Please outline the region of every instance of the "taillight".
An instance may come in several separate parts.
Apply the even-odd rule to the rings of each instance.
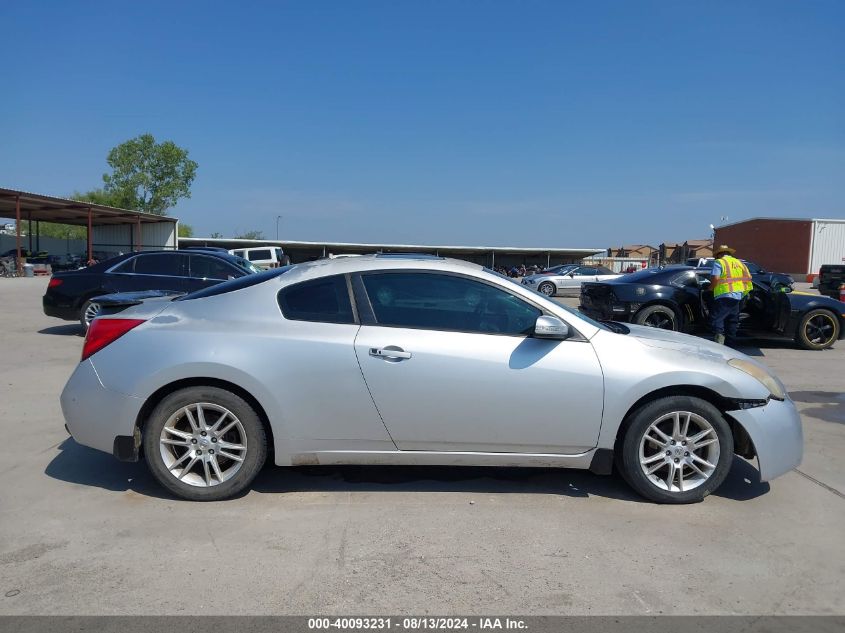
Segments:
[[[48,284],[48,288],[53,288],[58,286],[62,284],[64,280],[57,278],[51,278]]]
[[[139,319],[95,319],[89,327],[83,347],[81,361],[83,361],[98,351],[109,345],[132,329],[145,322],[145,320]]]

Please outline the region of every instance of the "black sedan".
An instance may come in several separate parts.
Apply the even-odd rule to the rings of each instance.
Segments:
[[[581,311],[597,320],[620,321],[691,333],[706,333],[709,313],[714,299],[710,288],[709,271],[686,266],[646,269],[607,282],[585,283],[580,294]],[[803,348],[816,350],[829,348],[845,334],[845,303],[823,296],[793,292],[790,287],[777,284],[769,285],[755,280],[751,292],[743,304],[740,325],[740,336],[750,338],[785,339],[794,341]]]
[[[100,314],[103,306],[97,299],[103,295],[154,290],[172,293],[186,293],[257,272],[257,268],[242,258],[215,251],[148,251],[123,255],[79,270],[57,272],[53,274],[42,302],[45,315],[68,320],[79,320],[86,330],[92,319]]]

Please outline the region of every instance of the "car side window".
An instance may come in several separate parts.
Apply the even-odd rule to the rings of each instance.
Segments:
[[[334,275],[292,285],[280,290],[278,297],[279,305],[285,318],[291,320],[347,324],[356,323],[346,282],[345,275]]]
[[[510,293],[488,284],[458,276],[432,273],[372,273],[361,276],[378,325],[439,330],[512,335],[527,335],[532,332],[537,318],[542,311]]]
[[[243,274],[237,271],[226,262],[216,258],[198,255],[192,255],[190,258],[190,276],[194,278],[227,280],[241,276]]]
[[[589,276],[596,275],[597,273],[595,268],[581,267],[575,271],[575,276]]]
[[[135,258],[135,266],[134,270],[135,274],[141,274],[167,276],[184,276],[186,273],[186,257],[183,255],[164,253],[156,253],[152,254],[140,255]]]

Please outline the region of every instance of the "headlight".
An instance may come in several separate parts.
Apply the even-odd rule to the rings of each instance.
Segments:
[[[729,365],[753,377],[769,390],[773,398],[783,401],[786,397],[786,393],[780,382],[773,376],[764,369],[751,362],[741,359],[735,358],[728,361]]]

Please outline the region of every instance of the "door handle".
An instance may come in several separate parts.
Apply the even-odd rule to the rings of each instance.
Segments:
[[[396,346],[389,346],[382,348],[370,348],[369,355],[375,357],[393,361],[408,359],[412,358],[412,354],[403,350]]]

